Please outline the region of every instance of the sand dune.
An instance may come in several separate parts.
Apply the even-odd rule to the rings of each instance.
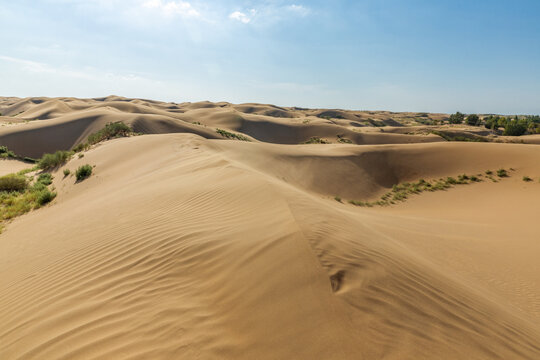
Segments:
[[[145,135],[102,142],[53,172],[58,197],[49,205],[13,220],[0,237],[0,359],[472,359],[539,359],[540,351],[540,287],[536,257],[540,249],[535,221],[539,210],[540,148],[535,145],[443,142],[436,136],[359,132],[348,121],[365,113],[339,112],[345,119],[330,120],[316,116],[325,110],[307,110],[256,104],[200,103],[177,104],[111,97],[99,99],[3,99],[0,111],[50,114],[50,118],[0,128],[0,145],[6,145],[19,154],[37,157],[45,152],[72,147],[110,121],[123,121]],[[510,177],[497,182],[486,181],[413,197],[408,201],[391,207],[361,208],[333,200],[336,195],[349,199],[373,200],[398,183],[512,167]],[[84,163],[95,165],[95,174],[81,183],[61,174],[64,167],[72,171]],[[223,140],[214,128],[240,132],[253,141]],[[2,173],[18,171],[25,163],[5,160],[0,162]],[[298,144],[314,136],[332,140],[333,144]],[[350,138],[352,144],[337,144],[337,134]],[[522,182],[523,175],[534,177],[534,182]]]

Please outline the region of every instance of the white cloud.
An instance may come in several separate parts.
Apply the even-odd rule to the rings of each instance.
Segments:
[[[252,17],[256,14],[256,10],[252,9],[250,11],[250,16],[242,12],[238,11],[236,11],[230,14],[229,17],[231,19],[239,21],[245,24],[250,23],[252,19]]]
[[[304,6],[302,5],[291,4],[293,5],[287,5],[286,9],[292,12],[296,13],[301,16],[307,16],[310,12],[310,10]]]
[[[19,65],[20,69],[26,72],[38,74],[49,74],[73,78],[92,80],[96,80],[104,78],[116,80],[131,81],[145,81],[149,79],[133,74],[119,74],[108,72],[102,72],[94,68],[74,69],[52,66],[44,63],[18,58],[8,56],[0,55],[0,61],[4,61],[13,63]]]
[[[153,9],[157,10],[161,12],[167,16],[173,16],[177,15],[183,17],[197,17],[201,14],[188,2],[182,1],[171,1],[165,2],[161,0],[148,0],[141,4],[145,8]]]

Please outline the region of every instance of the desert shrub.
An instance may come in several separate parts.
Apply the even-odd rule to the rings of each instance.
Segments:
[[[312,137],[307,141],[303,143],[306,144],[329,144],[329,142],[325,140],[318,137]]]
[[[76,153],[79,152],[83,151],[88,149],[90,145],[87,143],[82,143],[72,148],[72,151]]]
[[[244,141],[250,141],[250,139],[243,135],[238,134],[234,133],[221,129],[217,128],[216,131],[217,133],[226,138],[230,139],[234,139]]]
[[[48,203],[53,200],[56,196],[56,192],[51,192],[49,189],[45,188],[37,193],[36,200],[37,205],[36,207],[42,206]]]
[[[461,112],[457,112],[454,114],[450,115],[449,119],[449,123],[454,124],[459,124],[463,123],[464,119],[464,114],[460,113]]]
[[[10,150],[5,146],[0,146],[0,157],[3,158],[15,158],[16,156],[14,152]]]
[[[102,141],[114,138],[120,137],[124,137],[129,136],[132,132],[131,128],[127,125],[122,122],[111,122],[106,124],[104,128],[88,136],[88,142],[90,145],[98,143]]]
[[[508,174],[506,170],[504,169],[501,169],[497,170],[497,176],[500,177],[508,177]]]
[[[52,184],[53,176],[49,173],[43,173],[39,175],[36,181],[45,185],[49,185]]]
[[[494,173],[490,170],[488,170],[484,172],[486,173],[484,174],[488,175],[492,175]]]
[[[522,180],[526,182],[531,182],[532,180],[533,179],[528,176],[523,176]]]
[[[65,177],[69,175],[70,174],[70,170],[66,168],[66,169],[63,170],[63,173]]]
[[[467,124],[472,126],[476,126],[480,124],[480,119],[478,115],[474,114],[471,114],[467,116],[466,121]]]
[[[89,177],[92,173],[92,167],[88,164],[86,164],[81,166],[77,169],[75,174],[78,181],[81,181]]]
[[[337,135],[338,141],[340,143],[352,144],[352,141],[349,139],[343,137],[343,135]]]
[[[52,169],[59,166],[63,164],[69,160],[74,153],[70,151],[64,151],[60,150],[52,154],[44,154],[42,158],[38,161],[38,167],[43,170],[47,170]]]
[[[339,202],[343,202],[342,201],[341,197],[337,196],[334,197],[335,201]]]
[[[0,191],[5,192],[17,192],[24,191],[28,187],[28,183],[27,178],[23,175],[13,174],[9,174],[4,176],[0,177]]]

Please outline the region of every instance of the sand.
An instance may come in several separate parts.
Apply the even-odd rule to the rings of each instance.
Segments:
[[[258,104],[198,103],[177,104],[111,97],[99,99],[4,98],[0,103],[1,114],[28,120],[0,127],[0,142],[23,156],[38,157],[45,152],[72,147],[109,121],[124,121],[144,135],[111,140],[97,145],[53,172],[57,197],[50,205],[12,220],[0,236],[0,359],[540,359],[540,281],[537,257],[540,252],[537,216],[540,212],[540,146],[522,144],[444,142],[438,136],[382,133],[372,126],[359,131],[349,118],[365,116],[365,112],[337,112],[343,118],[329,120],[315,116],[329,110],[307,110]],[[347,199],[375,200],[395,183],[482,172],[511,167],[510,177],[495,183],[487,181],[419,195],[391,207],[360,208],[333,200],[335,195]],[[61,174],[64,167],[73,171],[84,163],[95,165],[94,175],[81,183]],[[251,142],[222,139],[215,127],[244,134]],[[18,162],[0,161],[1,173],[20,170]],[[313,136],[328,139],[332,144],[299,145]],[[352,144],[337,144],[337,135],[347,136]],[[534,177],[534,182],[522,182],[523,175]],[[393,116],[382,111],[368,116]]]

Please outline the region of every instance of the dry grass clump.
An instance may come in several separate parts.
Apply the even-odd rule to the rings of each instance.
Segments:
[[[302,144],[329,144],[329,142],[325,140],[318,137],[312,137],[307,141]]]
[[[393,185],[392,190],[383,195],[379,200],[372,202],[364,201],[350,200],[349,203],[358,206],[366,207],[381,206],[387,206],[406,201],[410,196],[419,194],[426,191],[432,192],[445,190],[455,186],[469,184],[484,181],[482,180],[483,174],[472,175],[462,174],[455,177],[450,177],[431,180],[420,179],[416,182],[407,182]],[[486,177],[495,181],[491,176],[492,172],[488,170],[485,174],[491,174]],[[499,169],[504,171],[507,177],[508,173],[503,169]]]
[[[251,140],[247,137],[243,135],[234,133],[221,129],[217,128],[216,131],[219,134],[223,137],[229,139],[233,139],[243,141],[249,141]]]

